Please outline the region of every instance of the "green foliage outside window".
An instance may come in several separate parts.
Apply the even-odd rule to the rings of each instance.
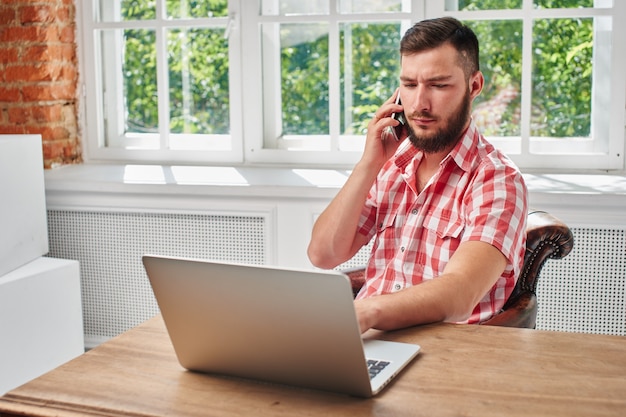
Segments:
[[[553,137],[588,136],[590,131],[593,40],[593,19],[568,18],[564,19],[541,19],[533,22],[531,135]],[[222,30],[188,29],[184,32],[170,30],[168,41],[171,132],[202,133],[227,133],[229,128],[228,65],[228,42],[222,39]],[[370,117],[382,102],[393,93],[398,84],[400,26],[396,23],[380,23],[343,25],[340,35],[341,71],[341,133],[363,134]],[[466,21],[477,33],[481,47],[481,68],[486,78],[485,90],[474,103],[478,118],[484,117],[484,130],[487,135],[520,136],[522,25],[520,20]],[[328,34],[324,33],[316,38],[281,49],[281,71],[283,134],[329,134]],[[155,33],[149,30],[125,30],[124,73],[128,130],[137,132],[156,131],[158,124],[158,97],[161,93],[156,91],[156,62]],[[123,19],[153,19],[154,0],[123,0]],[[227,16],[227,0],[189,1],[188,5],[194,16]],[[459,10],[520,8],[520,0],[484,0],[480,1],[459,1]],[[593,0],[535,0],[539,7],[590,7]],[[168,12],[174,13],[177,2],[167,1]],[[186,72],[190,97],[183,97]],[[345,50],[348,33],[351,38],[351,51]],[[351,69],[343,57],[349,53]],[[185,69],[183,56],[190,57]],[[346,76],[351,73],[349,91]]]
[[[229,132],[228,43],[223,37],[223,29],[188,29],[184,30],[171,30],[167,32],[168,73],[170,106],[170,132],[177,133],[225,134]],[[124,84],[126,111],[126,130],[130,132],[157,132],[159,123],[158,114],[158,98],[161,93],[157,91],[156,38],[154,31],[146,30],[124,30]],[[166,9],[169,15],[177,17],[186,17],[191,15],[195,17],[222,16],[228,15],[227,0],[201,0],[193,1],[167,0]],[[155,19],[155,0],[123,0],[122,5],[122,20],[138,20]]]

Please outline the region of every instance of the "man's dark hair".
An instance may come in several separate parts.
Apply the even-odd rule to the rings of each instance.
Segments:
[[[479,70],[479,45],[478,40],[474,32],[468,27],[455,18],[449,17],[443,17],[441,18],[431,19],[420,21],[406,31],[400,42],[400,55],[408,55],[436,48],[446,43],[450,43],[459,53],[459,64],[463,69],[467,77]]]

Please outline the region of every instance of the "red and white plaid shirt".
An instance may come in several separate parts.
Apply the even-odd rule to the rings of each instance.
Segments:
[[[463,137],[441,163],[437,172],[419,194],[416,190],[416,170],[423,156],[407,139],[380,172],[370,192],[360,218],[359,233],[371,238],[376,235],[366,273],[366,282],[356,299],[393,292],[441,276],[448,261],[462,242],[475,240],[489,243],[501,251],[508,260],[506,268],[496,283],[474,309],[466,323],[477,323],[488,319],[501,309],[513,290],[522,265],[525,249],[527,207],[527,190],[521,173],[509,159],[484,139],[472,121]]]

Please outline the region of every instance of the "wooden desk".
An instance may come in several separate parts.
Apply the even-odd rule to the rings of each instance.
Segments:
[[[223,416],[401,416],[617,416],[626,413],[626,338],[617,336],[589,335],[466,325],[434,325],[375,335],[382,338],[419,343],[423,347],[420,355],[394,382],[375,398],[363,399],[322,392],[189,372],[179,366],[160,317],[155,318],[41,377],[10,392],[0,399],[1,416]]]

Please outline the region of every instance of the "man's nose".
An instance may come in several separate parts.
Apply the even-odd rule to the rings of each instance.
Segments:
[[[430,112],[431,108],[431,104],[430,95],[428,90],[426,86],[420,85],[415,88],[414,93],[415,93],[412,102],[410,106],[411,113],[415,113],[420,114],[426,112]]]

